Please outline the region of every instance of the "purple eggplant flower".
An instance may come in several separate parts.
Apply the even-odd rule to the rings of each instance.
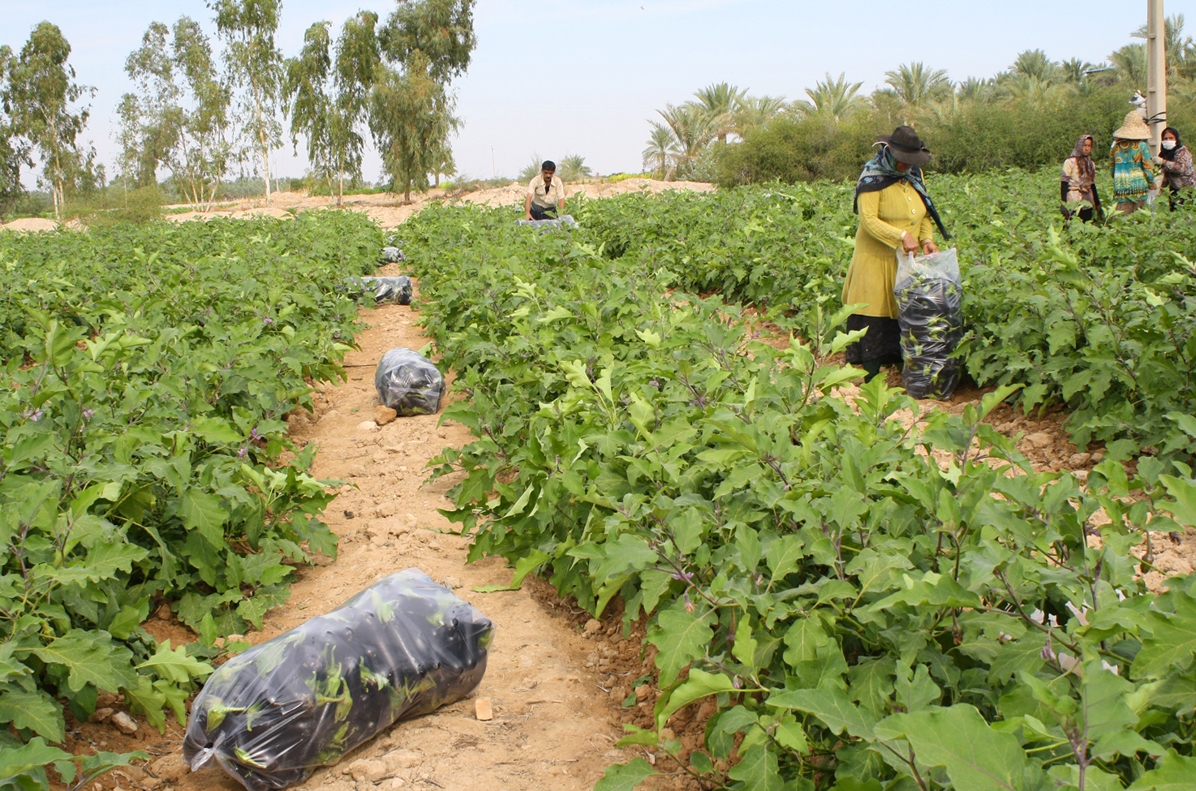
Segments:
[[[245,458],[248,453],[247,447],[243,446],[238,449],[237,454],[239,458]]]
[[[88,409],[83,410],[82,415],[84,419],[89,420],[94,416],[94,410]]]

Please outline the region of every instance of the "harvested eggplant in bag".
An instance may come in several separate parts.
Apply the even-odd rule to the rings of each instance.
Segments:
[[[465,697],[478,685],[484,675],[493,628],[486,616],[417,569],[408,569],[382,579],[336,609],[230,659],[210,677],[192,707],[184,742],[184,757],[194,772],[214,761],[249,791],[280,789],[303,782],[318,767],[335,763],[350,751],[400,719],[420,716]]]
[[[444,377],[432,362],[418,353],[406,348],[388,350],[376,368],[375,384],[380,402],[385,406],[396,410],[399,416],[434,414],[439,410],[439,403],[445,389]]]
[[[898,318],[904,364],[902,376],[907,392],[917,398],[949,398],[958,384],[960,377],[959,363],[952,355],[962,336],[962,288],[956,250],[950,249],[937,253],[916,257],[911,254],[905,257],[898,253],[898,265],[894,290],[899,312]]]

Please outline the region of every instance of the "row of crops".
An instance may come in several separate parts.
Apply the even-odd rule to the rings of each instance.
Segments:
[[[64,708],[79,722],[93,714],[100,692],[121,693],[127,705],[161,728],[169,712],[184,721],[186,700],[211,670],[214,638],[261,626],[264,612],[286,601],[293,570],[319,553],[335,556],[336,539],[319,517],[331,497],[309,473],[312,455],[289,447],[285,414],[310,402],[311,384],[340,377],[339,363],[357,331],[357,301],[342,288],[346,276],[373,270],[381,232],[361,215],[323,213],[290,220],[219,221],[27,235],[0,234],[0,356],[5,384],[0,390],[0,787],[46,788],[48,763],[65,782],[80,782],[130,758],[101,752],[77,764],[56,746],[65,736]],[[141,625],[164,599],[201,638],[200,646],[157,644]]]
[[[513,564],[515,584],[535,572],[597,616],[620,600],[625,626],[644,618],[656,669],[655,728],[630,731],[624,741],[673,758],[611,767],[600,788],[628,790],[657,772],[685,772],[705,787],[772,791],[918,789],[1177,789],[1196,778],[1196,576],[1176,579],[1157,597],[1138,579],[1149,535],[1196,526],[1196,483],[1192,476],[1193,271],[1183,256],[1196,247],[1196,215],[1164,213],[1051,231],[1050,175],[940,179],[931,185],[957,237],[965,267],[966,367],[980,382],[1000,386],[957,416],[931,410],[918,430],[890,416],[918,404],[875,378],[850,403],[834,393],[853,373],[828,363],[845,345],[838,294],[855,227],[848,188],[828,185],[746,189],[712,195],[634,196],[582,204],[575,212],[584,230],[568,234],[517,228],[506,210],[429,208],[403,228],[405,249],[419,274],[427,328],[465,395],[445,413],[472,429],[472,445],[443,451],[436,474],[461,473],[452,516],[474,538],[473,557],[497,553]],[[1108,443],[1106,457],[1086,478],[1037,471],[983,418],[1006,398],[1031,408],[1066,404],[1074,438]],[[718,703],[699,750],[687,750],[665,730],[674,711],[708,699]],[[779,350],[754,338],[758,311],[803,339]]]

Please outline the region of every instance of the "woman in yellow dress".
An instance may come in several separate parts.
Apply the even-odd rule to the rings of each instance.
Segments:
[[[931,155],[913,129],[905,125],[897,127],[892,135],[878,138],[879,151],[864,169],[856,186],[855,209],[860,218],[853,257],[846,276],[842,295],[843,305],[862,305],[847,320],[847,331],[866,330],[865,337],[847,347],[847,363],[861,366],[867,371],[866,382],[876,376],[883,365],[900,365],[902,361],[897,305],[894,293],[898,249],[902,254],[939,252],[932,235],[936,225],[944,238],[949,238],[936,209],[926,190],[920,166],[929,161]]]

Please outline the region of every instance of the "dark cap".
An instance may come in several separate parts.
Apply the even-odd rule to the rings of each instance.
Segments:
[[[931,153],[920,139],[912,127],[905,125],[901,125],[896,128],[891,136],[878,136],[877,141],[887,144],[892,155],[897,161],[913,165],[923,165],[931,159]]]

